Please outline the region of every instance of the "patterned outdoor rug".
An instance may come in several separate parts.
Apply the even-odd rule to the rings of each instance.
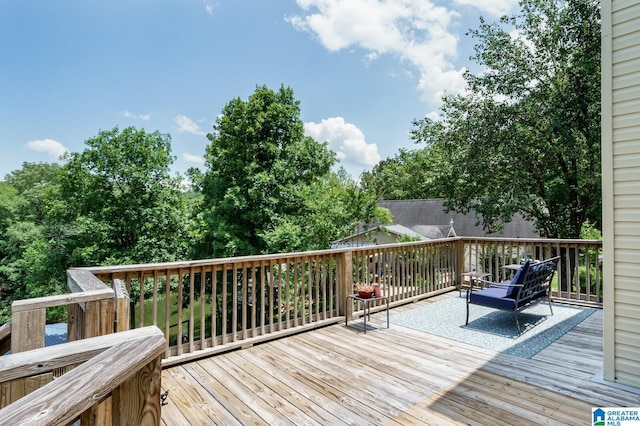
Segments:
[[[390,322],[393,324],[436,335],[450,339],[524,358],[531,358],[594,313],[596,309],[553,304],[553,315],[550,315],[549,304],[541,303],[518,314],[522,332],[519,336],[513,312],[502,311],[475,305],[470,306],[469,324],[465,326],[466,302],[464,297],[453,297],[402,312],[390,314]]]

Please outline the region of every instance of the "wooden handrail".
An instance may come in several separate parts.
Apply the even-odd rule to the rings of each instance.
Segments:
[[[114,297],[114,292],[103,284],[104,288],[99,290],[93,290],[84,292],[70,293],[66,294],[27,299],[17,300],[12,303],[12,313],[28,311],[66,305],[73,303],[81,303],[109,299]]]
[[[153,324],[163,328],[167,342],[163,363],[182,362],[188,356],[200,357],[227,350],[335,321],[351,313],[345,301],[355,282],[380,281],[393,306],[410,302],[461,286],[463,271],[481,271],[491,273],[494,280],[505,279],[503,266],[527,258],[540,259],[560,255],[561,259],[552,297],[563,302],[589,303],[599,307],[602,303],[601,241],[549,239],[520,239],[485,237],[455,237],[435,240],[338,249],[138,265],[123,265],[68,269],[68,284],[71,294],[15,303],[12,334],[16,344],[14,351],[33,349],[42,346],[45,310],[39,306],[69,303],[69,341],[112,332],[114,321],[118,331]]]
[[[602,241],[532,238],[455,237],[437,240],[324,250],[150,264],[105,266],[71,269],[71,274],[91,274],[116,288],[121,287],[135,296],[130,301],[131,328],[154,324],[164,330],[167,343],[163,364],[182,362],[189,357],[201,357],[279,336],[283,334],[317,326],[352,314],[345,298],[353,289],[353,283],[379,281],[393,306],[417,300],[457,288],[461,285],[463,272],[480,270],[491,273],[496,280],[504,279],[504,265],[517,262],[524,258],[542,259],[557,255],[562,256],[553,295],[555,300],[601,305],[601,264],[593,261],[601,254]],[[118,302],[127,317],[123,299]],[[124,326],[124,321],[118,320],[118,326]]]
[[[10,351],[11,347],[11,321],[10,321],[0,326],[0,357],[9,351]]]
[[[59,368],[83,362],[80,366],[0,410],[0,425],[32,424],[45,424],[49,425],[68,424],[76,419],[109,396],[113,396],[113,424],[160,424],[160,361],[165,345],[165,339],[161,331],[155,327],[146,327],[121,333],[87,339],[56,346],[29,351],[0,358],[0,377],[7,381],[28,377]]]

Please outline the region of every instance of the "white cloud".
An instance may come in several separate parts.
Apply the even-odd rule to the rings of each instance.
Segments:
[[[194,164],[204,165],[205,161],[203,157],[193,154],[186,152],[185,151],[182,155],[183,160],[190,163],[196,163]]]
[[[340,117],[332,117],[334,118],[323,119],[321,123],[308,122],[304,124],[305,134],[313,138],[318,141],[328,141],[331,149],[337,153],[337,157],[342,162],[358,166],[371,167],[378,163],[381,160],[376,143],[366,143],[365,136],[361,130],[353,124],[345,122],[344,118]]]
[[[39,140],[30,141],[26,143],[27,148],[33,151],[38,152],[42,152],[47,154],[57,160],[59,160],[62,155],[69,151],[64,145],[59,142],[52,139],[45,139]]]
[[[463,77],[464,68],[456,69],[453,64],[458,51],[458,38],[452,28],[459,18],[459,14],[455,11],[439,6],[428,0],[297,0],[297,4],[302,8],[304,15],[291,16],[286,18],[296,29],[313,33],[317,36],[321,44],[330,51],[337,51],[348,48],[358,47],[368,52],[364,55],[371,61],[383,54],[391,54],[412,65],[420,75],[418,85],[424,101],[439,102],[442,92],[459,93],[465,88]]]
[[[144,114],[136,114],[132,113],[127,110],[122,113],[123,116],[127,118],[138,119],[146,121],[148,121],[152,118],[150,113]]]
[[[206,132],[202,131],[197,123],[190,118],[184,115],[177,115],[176,118],[176,122],[178,125],[177,131],[183,133],[191,133],[197,135],[206,135]]]
[[[460,5],[472,6],[478,9],[482,12],[485,12],[494,17],[499,17],[503,15],[507,14],[512,11],[514,7],[518,5],[518,0],[502,0],[498,1],[494,0],[454,0],[454,3]]]

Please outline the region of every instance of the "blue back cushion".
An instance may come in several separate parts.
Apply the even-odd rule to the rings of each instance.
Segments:
[[[530,261],[527,260],[517,271],[515,275],[511,281],[511,284],[523,284],[525,278],[528,270],[530,266]],[[507,291],[506,297],[511,298],[516,298],[519,291],[522,287],[514,286],[510,286]]]

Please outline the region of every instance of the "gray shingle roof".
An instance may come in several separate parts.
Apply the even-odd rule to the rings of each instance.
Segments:
[[[400,224],[424,235],[421,231],[435,233],[435,229],[421,228],[425,226],[434,226],[442,229],[446,227],[448,233],[450,222],[453,218],[453,226],[457,235],[465,237],[475,237],[490,236],[516,238],[538,238],[539,234],[535,230],[533,222],[526,220],[519,215],[515,215],[511,222],[505,224],[503,232],[499,234],[494,233],[488,234],[483,230],[481,225],[476,225],[476,218],[474,212],[465,215],[454,212],[446,212],[443,199],[424,199],[422,200],[389,200],[381,201],[379,205],[390,210],[393,224]]]

